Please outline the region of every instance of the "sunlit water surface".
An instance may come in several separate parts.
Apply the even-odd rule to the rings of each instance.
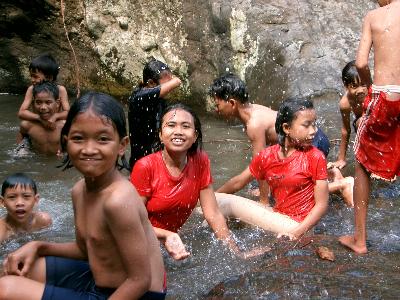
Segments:
[[[398,181],[390,185],[379,182],[373,182],[372,195],[369,211],[369,254],[365,256],[357,256],[338,246],[334,236],[327,240],[328,246],[335,250],[337,258],[333,263],[318,259],[312,247],[294,245],[289,248],[278,242],[274,236],[256,228],[230,221],[229,224],[240,246],[244,249],[250,249],[255,246],[271,246],[273,250],[265,255],[246,261],[233,257],[214,237],[208,227],[203,225],[201,216],[193,214],[180,232],[191,253],[191,257],[181,262],[174,261],[163,251],[168,274],[168,299],[191,299],[218,298],[241,299],[285,299],[308,298],[335,299],[373,298],[378,299],[395,299],[400,293],[400,223],[398,215],[400,210],[400,190]],[[71,241],[74,237],[73,215],[70,198],[70,189],[80,176],[74,169],[63,171],[55,167],[61,163],[56,159],[35,155],[25,158],[16,158],[14,151],[16,146],[15,139],[18,128],[17,110],[22,100],[22,96],[0,95],[0,180],[15,172],[26,172],[36,180],[41,198],[38,209],[50,212],[53,218],[53,225],[49,228],[33,234],[24,234],[0,245],[0,261],[8,253],[30,240],[35,239],[51,241]],[[203,127],[204,147],[210,157],[215,188],[219,186],[232,176],[237,174],[246,167],[251,158],[250,145],[243,131],[243,126],[236,123],[228,123],[213,116],[201,114]],[[352,229],[352,209],[346,207],[338,196],[331,196],[329,211],[316,228],[314,233],[332,236],[350,233]],[[337,105],[337,95],[331,95],[322,99],[315,99],[320,124],[332,141],[332,145],[329,160],[333,160],[337,154],[340,135],[340,116]],[[344,172],[350,176],[353,172],[353,163]],[[250,197],[246,189],[239,194]],[[4,208],[0,208],[0,217],[5,214]],[[350,149],[348,157],[353,157]]]

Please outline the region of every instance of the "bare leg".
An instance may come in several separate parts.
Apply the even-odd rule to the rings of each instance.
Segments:
[[[44,258],[40,258],[36,260],[27,276],[27,277],[16,276],[12,275],[5,276],[0,278],[0,300],[13,300],[30,299],[34,300],[37,299],[41,299],[44,291],[46,276],[46,267]]]
[[[357,253],[362,254],[367,253],[366,240],[367,236],[366,231],[366,224],[368,204],[370,189],[370,179],[369,175],[362,165],[356,162],[355,167],[355,175],[354,198],[354,204],[355,226],[355,231],[354,235],[343,236],[339,238],[339,242],[345,246],[351,249]]]

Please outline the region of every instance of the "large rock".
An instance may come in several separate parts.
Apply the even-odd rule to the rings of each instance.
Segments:
[[[191,0],[149,1],[69,0],[64,2],[66,28],[77,58],[80,83],[83,89],[97,89],[125,98],[140,78],[144,63],[151,57],[163,60],[184,80],[183,88],[174,96],[179,99],[190,98],[191,103],[203,105],[206,98],[207,87],[216,76],[228,70],[238,73],[248,83],[252,100],[276,106],[278,101],[288,95],[321,95],[328,91],[341,91],[340,71],[348,60],[354,59],[361,27],[362,17],[369,10],[376,6],[376,1],[339,0],[335,1],[317,0],[221,0],[197,1]],[[67,40],[62,20],[60,2],[55,0],[36,0],[28,2],[5,0],[0,3],[0,44],[2,48],[0,55],[0,92],[24,92],[28,82],[27,66],[33,56],[46,51],[53,53],[61,63],[60,81],[72,90],[76,89],[77,79],[73,53]]]

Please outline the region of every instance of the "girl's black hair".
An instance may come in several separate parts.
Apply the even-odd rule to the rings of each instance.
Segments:
[[[283,148],[285,141],[285,133],[283,129],[283,124],[285,123],[290,124],[296,117],[297,112],[309,109],[314,109],[313,102],[305,98],[299,97],[292,97],[283,101],[280,106],[278,111],[276,120],[275,125],[275,130],[278,136],[278,142]]]
[[[59,90],[57,84],[53,82],[48,81],[44,81],[39,84],[34,85],[33,88],[32,92],[33,94],[33,99],[35,99],[36,95],[42,92],[46,92],[51,95],[54,99],[54,100],[58,100],[59,98]]]
[[[355,60],[353,60],[346,64],[342,71],[342,80],[344,85],[347,86],[354,83],[358,83],[360,82],[359,75],[357,69],[355,65]]]
[[[112,97],[104,93],[92,92],[88,92],[74,102],[68,113],[66,121],[61,131],[61,135],[60,139],[61,149],[66,155],[61,166],[65,170],[73,166],[70,161],[67,151],[67,142],[65,138],[69,133],[71,126],[78,114],[91,110],[100,117],[104,117],[111,122],[117,131],[120,138],[121,139],[127,136],[126,122],[125,115],[122,105]],[[130,169],[124,154],[121,158],[121,164],[117,160],[116,164],[120,170],[124,168],[128,170]]]
[[[232,98],[244,104],[244,103],[248,102],[249,97],[246,85],[238,76],[232,73],[228,73],[214,80],[212,84],[209,88],[209,95],[212,97],[217,97],[223,100],[228,101],[229,98]]]
[[[144,67],[143,72],[143,81],[141,85],[140,83],[140,87],[143,87],[147,85],[149,80],[152,80],[158,85],[161,78],[163,74],[163,72],[167,72],[171,73],[171,71],[167,64],[153,58],[149,61],[148,61]]]
[[[188,150],[188,154],[190,155],[196,153],[197,151],[202,149],[202,136],[201,123],[195,112],[189,107],[181,103],[177,103],[167,107],[163,112],[161,116],[160,121],[158,125],[158,132],[161,132],[163,120],[166,114],[171,111],[176,110],[182,110],[187,112],[191,114],[194,120],[194,128],[197,135],[197,138],[195,142]],[[163,146],[159,137],[159,135],[157,135],[156,140],[153,144],[152,149],[153,147],[153,152],[156,152],[163,149]]]
[[[31,62],[29,66],[29,71],[39,71],[45,75],[47,77],[51,77],[52,81],[56,81],[58,73],[60,68],[58,64],[55,59],[51,55],[46,53],[34,58]]]
[[[12,189],[18,186],[20,186],[24,188],[25,189],[30,187],[33,191],[35,196],[37,193],[37,188],[36,184],[33,179],[32,179],[25,174],[23,173],[16,173],[7,177],[2,184],[1,192],[1,196],[4,197],[5,193],[8,188]]]

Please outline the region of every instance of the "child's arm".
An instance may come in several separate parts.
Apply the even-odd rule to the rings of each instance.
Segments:
[[[351,108],[346,96],[344,96],[341,100],[339,105],[342,118],[341,139],[337,161],[332,164],[340,169],[342,169],[345,165],[346,167],[346,154],[348,146],[351,130],[350,122],[350,118]]]
[[[118,250],[117,254],[123,264],[126,275],[126,279],[108,299],[138,299],[149,290],[151,282],[151,263],[148,254],[148,246],[146,234],[142,222],[149,222],[146,214],[140,215],[140,209],[145,210],[144,206],[139,203],[140,199],[134,199],[135,195],[130,194],[113,198],[112,201],[107,201],[104,206],[105,220],[115,241],[115,245]]]
[[[25,276],[29,272],[31,267],[37,258],[43,256],[57,256],[83,260],[87,258],[86,254],[81,250],[76,242],[66,243],[51,243],[40,241],[34,241],[26,244],[17,250],[8,255],[3,264],[4,266],[4,271],[6,275],[12,275]]]
[[[217,238],[221,240],[236,254],[240,254],[240,251],[232,237],[232,236],[227,226],[225,218],[220,211],[216,200],[214,191],[211,185],[206,188],[200,191],[200,202],[203,213],[205,218],[210,226],[214,232]]]
[[[28,135],[29,125],[29,121],[21,121],[20,125],[20,129],[18,133],[17,134],[16,140],[17,144],[20,144],[22,142],[23,138],[27,136]]]
[[[217,237],[219,239],[225,243],[233,253],[243,258],[250,258],[255,256],[260,255],[271,249],[269,247],[259,248],[254,249],[246,252],[242,252],[238,247],[232,236],[231,232],[228,228],[225,218],[221,212],[219,208],[216,200],[214,191],[211,184],[205,188],[200,191],[200,204],[205,218]]]
[[[185,246],[180,237],[177,233],[156,227],[153,226],[156,236],[160,242],[164,244],[165,248],[171,257],[172,257],[176,260],[181,260],[187,258],[191,253],[187,252]],[[145,196],[138,195],[143,202],[145,205],[149,199]]]
[[[328,188],[328,182],[325,180],[316,180],[316,184],[314,189],[315,205],[311,210],[304,220],[291,232],[287,235],[291,238],[298,239],[308,231],[315,225],[317,224],[322,217],[326,213],[328,206],[328,199],[329,195]]]
[[[37,114],[30,111],[29,109],[32,103],[33,97],[33,85],[31,85],[27,90],[24,99],[23,103],[22,103],[18,112],[18,116],[21,120],[34,121],[40,121],[40,116]]]
[[[177,233],[163,229],[155,227],[153,227],[154,230],[158,239],[164,244],[165,248],[166,249],[170,256],[176,260],[182,260],[188,257],[191,254],[186,250],[185,246],[180,237]]]
[[[160,93],[160,97],[164,97],[165,96],[169,93],[176,88],[180,86],[181,82],[181,81],[178,77],[172,76],[172,78],[168,81],[162,84],[161,85]]]
[[[370,22],[371,12],[365,17],[363,24],[361,37],[359,45],[357,52],[356,61],[356,67],[362,83],[367,85],[368,88],[372,83],[371,73],[368,65],[368,61],[369,55],[372,45],[372,35]]]
[[[229,180],[219,188],[218,188],[216,192],[232,194],[240,190],[245,186],[254,178],[250,171],[249,167],[247,167],[242,173],[234,177]]]
[[[253,158],[266,147],[266,141],[265,130],[256,126],[249,125],[246,129],[246,132],[251,142],[252,146],[252,150]],[[262,203],[269,206],[270,205],[269,200],[269,188],[268,183],[264,180],[257,180],[259,184],[259,188],[260,194],[259,199],[261,204]]]

